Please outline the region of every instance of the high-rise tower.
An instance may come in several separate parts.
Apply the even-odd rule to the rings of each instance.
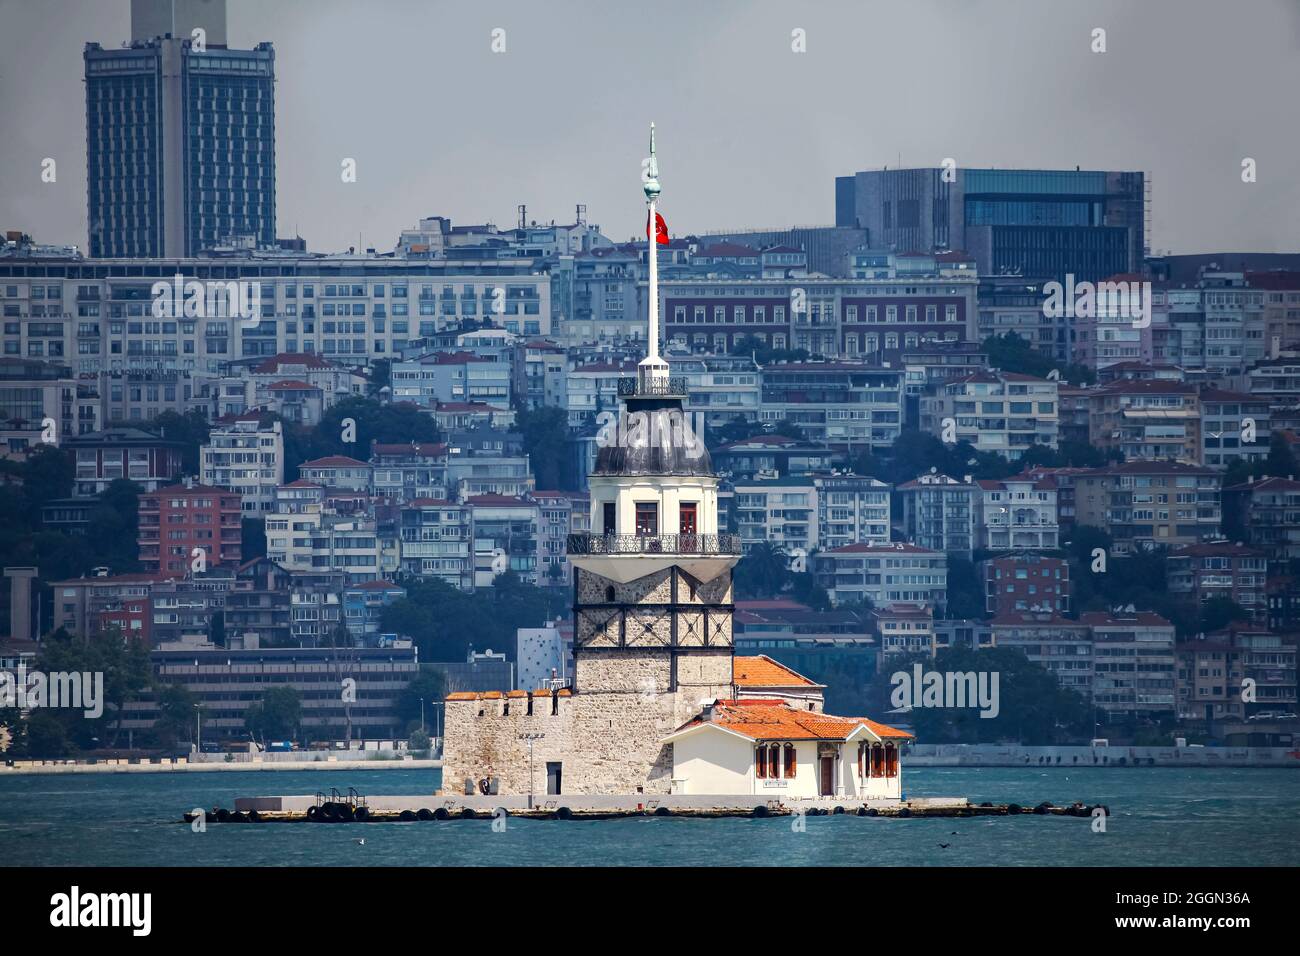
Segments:
[[[85,46],[89,249],[91,257],[189,257],[231,238],[250,239],[260,245],[272,245],[275,235],[274,50],[265,42],[248,51],[226,47],[225,3],[208,0],[132,0],[132,42],[120,49],[105,49],[95,42]]]

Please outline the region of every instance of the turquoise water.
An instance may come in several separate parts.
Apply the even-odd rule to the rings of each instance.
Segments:
[[[299,793],[352,786],[364,793],[431,793],[438,785],[438,771],[247,772],[0,777],[0,863],[7,865],[547,865],[1046,865],[1051,866],[1300,865],[1300,772],[1289,770],[1123,768],[1019,769],[918,768],[905,773],[907,796],[966,795],[975,800],[1035,805],[1041,801],[1103,803],[1112,808],[1106,834],[1093,833],[1089,818],[1038,817],[891,820],[838,815],[807,818],[805,832],[792,832],[790,818],[701,820],[652,818],[581,822],[508,820],[505,832],[492,832],[490,820],[340,825],[283,824],[210,826],[199,835],[177,820],[194,807],[232,806],[235,796]]]

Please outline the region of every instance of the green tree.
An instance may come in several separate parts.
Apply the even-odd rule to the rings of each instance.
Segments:
[[[771,598],[777,596],[790,582],[789,556],[781,545],[765,541],[754,544],[737,564],[733,576],[737,595],[743,598]]]
[[[196,728],[196,708],[197,698],[184,684],[174,683],[166,683],[156,689],[155,693],[158,715],[154,723],[154,733],[163,746],[173,746],[182,739],[193,739]]]
[[[523,437],[524,450],[528,456],[539,490],[572,490],[577,486],[569,463],[571,458],[567,414],[563,409],[547,406],[534,409],[521,409],[516,412],[516,428]]]
[[[261,700],[246,707],[244,719],[245,727],[254,738],[265,744],[267,740],[293,739],[301,718],[301,698],[296,688],[288,685],[282,685],[269,688],[264,692]]]
[[[182,466],[185,473],[196,476],[201,473],[200,460],[201,446],[208,442],[211,427],[205,414],[200,409],[192,409],[183,414],[173,411],[164,411],[149,422],[146,429],[169,440],[182,443]]]
[[[398,715],[408,727],[419,728],[422,714],[425,720],[426,730],[433,715],[433,708],[445,699],[447,692],[445,678],[442,672],[427,665],[422,664],[418,673],[398,694],[395,708]]]

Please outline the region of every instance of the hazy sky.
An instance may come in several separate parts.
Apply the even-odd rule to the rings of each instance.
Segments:
[[[609,236],[622,240],[644,227],[639,171],[649,121],[658,125],[663,211],[673,233],[735,227],[833,223],[833,177],[883,165],[935,166],[948,156],[965,166],[1143,169],[1153,177],[1153,248],[1176,251],[1300,251],[1300,5],[1294,0],[969,0],[745,3],[722,0],[559,0],[435,2],[428,0],[229,0],[230,45],[245,48],[266,39],[276,46],[278,234],[303,236],[312,250],[338,250],[358,243],[391,250],[401,228],[431,214],[510,227],[522,202],[532,219],[570,221],[579,201]],[[41,241],[86,244],[83,43],[115,46],[129,37],[129,0],[0,0],[0,229],[24,228]],[[1107,29],[1107,53],[1090,52],[1092,28]],[[40,182],[42,158],[57,159],[57,183]],[[341,183],[340,161],[357,160],[358,182]],[[1257,160],[1258,182],[1241,182],[1242,158]],[[807,53],[791,52],[791,30],[806,30]],[[506,53],[491,52],[491,30],[506,30]]]

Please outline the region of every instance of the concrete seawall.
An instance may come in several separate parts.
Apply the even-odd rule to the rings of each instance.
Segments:
[[[1107,747],[1073,746],[1034,747],[1010,745],[945,744],[913,744],[903,758],[906,767],[1136,767],[1286,767],[1300,769],[1300,749],[1257,747],[1144,747],[1111,746]]]
[[[420,759],[364,759],[281,760],[247,760],[227,762],[189,762],[185,760],[129,761],[106,761],[91,763],[68,761],[16,761],[13,766],[0,765],[0,775],[162,773],[191,772],[200,773],[223,772],[331,771],[439,769],[442,765],[442,760]]]

